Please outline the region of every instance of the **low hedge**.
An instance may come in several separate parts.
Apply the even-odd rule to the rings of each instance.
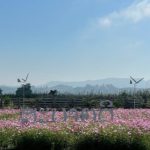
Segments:
[[[19,150],[34,150],[32,149],[40,150],[44,149],[45,150],[54,150],[52,149],[59,150],[66,149],[68,146],[68,139],[65,134],[55,133],[47,132],[46,130],[42,131],[38,130],[31,130],[30,132],[28,131],[23,133],[18,136],[17,135],[15,146],[16,148],[14,149]]]
[[[134,133],[130,135],[131,134],[125,133],[112,133],[102,132],[94,134],[93,133],[89,134],[83,133],[85,134],[79,134],[81,133],[76,134],[64,132],[51,132],[47,129],[30,129],[22,131],[21,130],[11,129],[0,129],[0,148],[1,150],[5,149],[20,150],[34,150],[32,149],[39,150],[150,150],[150,134],[140,135],[138,135]]]
[[[145,143],[142,137],[136,137],[128,138],[124,137],[120,138],[121,137],[115,137],[114,139],[109,137],[110,136],[105,136],[97,134],[98,135],[93,135],[83,136],[82,134],[76,142],[75,147],[74,145],[75,150],[149,150],[150,148]],[[150,141],[147,143],[148,144]]]

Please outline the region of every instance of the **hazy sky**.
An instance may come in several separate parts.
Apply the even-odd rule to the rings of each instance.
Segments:
[[[146,79],[150,79],[150,8],[150,0],[0,0],[0,85],[4,84],[9,85],[17,85],[16,79],[19,77],[23,77],[30,71],[29,81],[33,84],[40,84],[55,80],[64,81],[72,81],[91,80],[112,77],[128,77],[132,75],[136,77],[145,77]]]

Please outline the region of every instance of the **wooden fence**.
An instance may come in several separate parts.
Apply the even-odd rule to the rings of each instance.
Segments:
[[[47,108],[51,107],[52,108],[71,107],[82,107],[83,105],[83,103],[81,99],[76,99],[60,98],[37,98],[33,99],[35,98],[24,99],[24,100],[20,98],[15,98],[11,100],[12,102],[12,106],[18,108],[22,107],[24,105],[26,107],[33,107],[38,108],[42,107],[43,108]]]

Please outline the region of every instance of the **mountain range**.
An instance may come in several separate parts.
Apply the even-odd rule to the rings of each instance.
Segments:
[[[123,90],[128,90],[133,89],[133,83],[131,86],[129,78],[105,78],[107,79],[93,80],[81,81],[75,82],[71,82],[55,81],[49,82],[40,86],[32,86],[32,91],[38,93],[38,92],[43,93],[43,92],[45,93],[49,92],[51,90],[56,89],[61,93],[81,94],[96,93],[117,93]],[[0,87],[3,91],[3,93],[15,93],[17,87],[1,86]],[[150,80],[144,80],[140,83],[139,83],[137,87],[143,89],[145,89],[150,88]]]
[[[107,78],[105,79],[95,80],[91,80],[76,82],[68,82],[56,81],[48,82],[46,85],[46,86],[51,87],[59,85],[65,85],[75,87],[83,87],[87,85],[93,85],[91,86],[97,85],[101,86],[102,85],[110,85],[110,84],[118,88],[126,88],[134,86],[130,84],[130,79],[128,78]],[[138,87],[141,88],[150,88],[150,80],[144,80],[138,84]],[[137,78],[136,80],[138,80]]]

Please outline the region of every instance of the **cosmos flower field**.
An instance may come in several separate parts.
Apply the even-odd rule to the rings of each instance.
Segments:
[[[37,137],[43,135],[49,137],[53,135],[60,137],[63,136],[63,140],[69,141],[68,144],[65,142],[58,149],[68,149],[72,146],[69,145],[81,145],[80,147],[84,145],[82,140],[90,137],[92,141],[98,134],[100,139],[107,139],[108,143],[116,143],[119,141],[126,141],[126,144],[129,146],[128,149],[132,149],[133,146],[131,146],[135,141],[139,143],[143,141],[143,145],[144,145],[143,149],[150,149],[150,109],[114,109],[114,116],[113,120],[110,119],[110,115],[107,112],[103,114],[104,121],[102,122],[97,119],[95,122],[92,118],[92,112],[89,112],[89,118],[84,121],[79,120],[77,121],[71,116],[66,122],[62,121],[63,116],[63,112],[56,112],[56,121],[52,122],[50,119],[51,112],[44,113],[44,115],[39,112],[36,112],[38,120],[42,117],[46,117],[44,118],[50,121],[46,122],[35,122],[37,123],[27,122],[26,124],[22,124],[20,120],[20,110],[16,109],[0,109],[0,147],[7,149],[12,146],[13,148],[19,143],[17,140],[22,138],[25,135],[29,137],[35,135],[36,135],[36,139]],[[77,149],[81,149],[77,146],[73,146]],[[59,143],[63,143],[60,138]],[[57,149],[55,145],[52,149]],[[87,149],[91,149],[89,145]],[[55,144],[58,145],[60,144]],[[94,145],[93,148],[94,150]]]

